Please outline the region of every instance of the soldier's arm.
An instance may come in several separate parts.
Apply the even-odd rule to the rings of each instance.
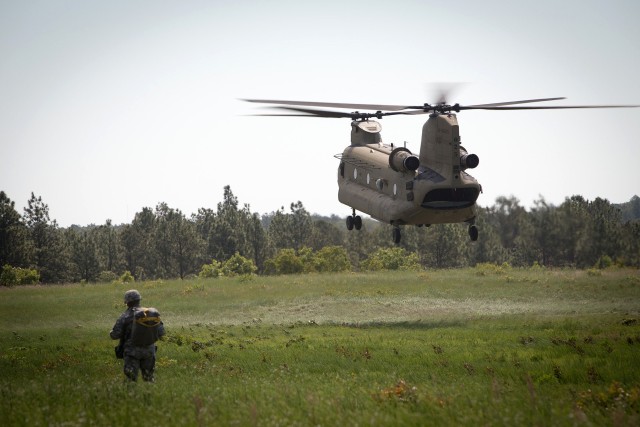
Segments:
[[[124,319],[122,315],[120,318],[118,318],[110,333],[110,337],[115,340],[115,339],[119,339],[123,336],[124,324]]]
[[[163,323],[161,322],[158,326],[158,337],[163,337],[165,335],[165,331]]]

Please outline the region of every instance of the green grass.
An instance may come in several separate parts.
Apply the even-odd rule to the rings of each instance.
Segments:
[[[4,425],[123,425],[135,420],[153,425],[576,425],[638,425],[640,421],[640,273],[635,270],[585,271],[484,268],[477,269],[361,274],[311,275],[138,283],[132,286],[111,284],[93,285],[40,286],[0,289],[0,418]],[[127,384],[107,333],[122,310],[122,294],[131,286],[143,294],[143,303],[160,308],[167,330],[167,338],[159,343],[156,384]]]

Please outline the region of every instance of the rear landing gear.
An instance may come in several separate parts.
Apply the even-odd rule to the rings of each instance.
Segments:
[[[354,217],[352,216],[347,216],[346,221],[346,226],[348,230],[352,230],[354,227]]]
[[[478,239],[479,233],[478,229],[474,224],[470,225],[468,230],[471,241],[477,241]]]
[[[353,209],[353,213],[351,216],[347,216],[346,221],[346,226],[348,230],[351,230],[355,228],[356,230],[360,230],[362,227],[362,218],[358,215],[356,215],[355,210],[356,209]]]
[[[401,239],[401,230],[399,226],[394,226],[392,230],[392,237],[394,244],[398,245],[400,243]]]

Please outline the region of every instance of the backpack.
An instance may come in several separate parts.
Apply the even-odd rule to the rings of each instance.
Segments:
[[[158,332],[158,326],[162,324],[158,310],[154,308],[136,307],[134,310],[134,315],[131,332],[131,338],[133,345],[142,347],[152,345],[159,339]]]

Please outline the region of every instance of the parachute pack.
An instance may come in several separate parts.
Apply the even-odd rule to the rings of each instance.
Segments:
[[[138,346],[148,346],[154,344],[159,339],[158,332],[158,327],[161,323],[160,315],[157,309],[153,308],[137,307],[134,310],[134,316],[131,333],[131,337],[133,345]]]

